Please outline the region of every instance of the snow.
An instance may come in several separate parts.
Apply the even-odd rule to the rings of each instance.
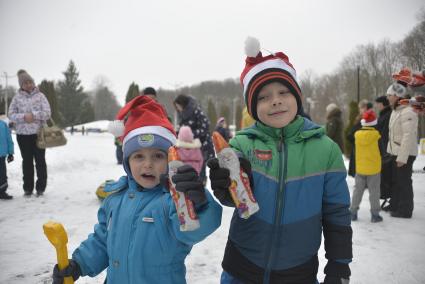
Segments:
[[[15,136],[15,161],[8,165],[9,188],[7,192],[15,196],[12,201],[0,201],[0,283],[51,283],[51,272],[56,260],[56,255],[53,247],[43,233],[42,225],[49,220],[60,221],[68,232],[68,249],[70,254],[87,236],[93,230],[93,226],[96,222],[96,214],[100,203],[95,194],[96,187],[106,179],[117,178],[124,174],[122,167],[116,164],[114,141],[112,135],[105,133],[91,133],[86,137],[77,132],[72,136],[67,132],[68,144],[63,147],[48,149],[46,155],[48,170],[48,185],[45,196],[39,197],[24,198],[22,187],[21,158]],[[382,213],[385,221],[375,224],[370,223],[369,204],[367,191],[363,197],[358,221],[352,224],[354,233],[353,240],[354,259],[351,265],[352,274],[351,283],[425,283],[425,273],[423,267],[425,251],[425,173],[421,170],[425,165],[425,156],[419,156],[414,164],[413,180],[415,195],[415,209],[412,219],[399,219],[390,217],[388,213]],[[224,208],[222,226],[204,241],[196,245],[186,260],[188,283],[219,283],[222,258],[232,211],[228,208]],[[106,273],[102,273],[95,278],[82,277],[76,283],[103,283]],[[324,252],[322,248],[319,253],[320,265],[318,279],[323,279],[323,268],[325,264]],[[351,193],[353,188],[353,178],[347,178]]]

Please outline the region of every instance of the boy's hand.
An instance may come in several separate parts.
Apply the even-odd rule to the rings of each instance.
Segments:
[[[219,162],[217,158],[212,158],[207,161],[207,165],[210,169],[209,175],[211,182],[211,187],[213,191],[214,196],[219,200],[221,204],[231,207],[236,207],[232,199],[229,191],[229,187],[231,183],[230,176],[230,171],[226,168],[222,168],[219,166]]]
[[[59,270],[57,263],[54,267],[53,274],[53,284],[62,284],[64,281],[64,277],[68,277],[71,276],[74,280],[75,282],[81,275],[81,271],[79,266],[77,262],[71,259],[70,258],[68,267],[62,270]]]
[[[12,162],[13,160],[14,162],[14,156],[12,155],[8,155],[7,160],[8,163]]]
[[[206,163],[210,169],[210,175],[211,185],[213,192],[215,196],[220,202],[222,204],[226,206],[235,207],[234,201],[231,197],[229,190],[229,187],[231,183],[230,175],[230,171],[226,168],[222,168],[219,166],[219,162],[217,158],[212,158]],[[253,181],[251,168],[251,164],[247,159],[243,158],[239,158],[240,165],[243,171],[248,175],[250,181],[251,189],[253,186]]]
[[[349,269],[349,264],[343,263],[339,263],[335,261],[329,260],[325,267],[324,271],[326,275],[324,280],[321,284],[349,284],[349,278],[351,274],[350,267]]]
[[[201,206],[207,203],[207,199],[202,181],[196,171],[192,166],[185,164],[177,169],[177,173],[172,177],[172,180],[175,184],[177,191],[185,193],[188,198],[194,203],[195,207],[199,208]]]
[[[349,279],[342,278],[331,276],[326,276],[324,280],[325,281],[320,284],[349,284]]]

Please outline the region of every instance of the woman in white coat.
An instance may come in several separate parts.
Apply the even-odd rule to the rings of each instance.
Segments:
[[[413,201],[412,172],[412,165],[418,153],[417,137],[418,121],[417,115],[409,105],[400,105],[399,100],[403,98],[408,98],[406,91],[406,87],[399,83],[394,83],[387,89],[387,97],[393,109],[390,119],[389,126],[389,140],[387,148],[387,152],[392,156],[392,178],[391,185],[392,197],[390,201],[389,209],[392,217],[407,218],[411,218],[414,206]]]

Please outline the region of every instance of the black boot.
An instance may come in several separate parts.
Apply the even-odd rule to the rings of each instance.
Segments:
[[[13,198],[14,197],[10,195],[5,192],[1,192],[0,195],[0,199],[7,200],[9,200]]]
[[[400,218],[410,218],[412,217],[412,213],[405,213],[398,211],[393,211],[389,214],[393,217]]]

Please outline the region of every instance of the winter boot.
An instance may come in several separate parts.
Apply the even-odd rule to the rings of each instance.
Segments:
[[[392,217],[401,218],[411,218],[412,216],[412,212],[408,213],[404,213],[399,211],[392,211],[391,214]]]
[[[372,214],[371,217],[371,222],[373,223],[377,223],[383,221],[382,215],[381,217],[378,213],[376,214]]]
[[[357,211],[352,211],[351,214],[351,220],[353,221],[357,221],[358,219]]]
[[[0,199],[5,200],[9,200],[13,198],[14,197],[10,195],[5,192],[1,192],[0,195]]]

